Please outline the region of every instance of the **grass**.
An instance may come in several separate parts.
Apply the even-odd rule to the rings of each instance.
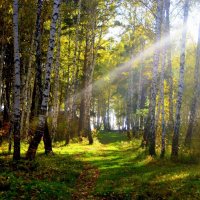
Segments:
[[[10,183],[8,189],[3,189],[0,193],[0,199],[70,199],[72,194],[76,191],[76,182],[86,163],[91,165],[99,170],[99,175],[95,187],[91,190],[92,195],[91,199],[172,199],[200,199],[200,165],[186,162],[171,162],[167,155],[166,159],[153,158],[148,156],[146,150],[139,147],[141,141],[137,139],[131,142],[127,141],[126,135],[119,133],[101,133],[95,140],[94,145],[87,145],[86,141],[80,144],[76,143],[65,146],[60,143],[54,144],[55,156],[46,156],[42,154],[43,150],[43,146],[41,144],[35,162],[29,163],[23,160],[20,165],[15,165],[10,161],[11,156],[4,154],[0,157],[0,186],[2,181]],[[27,149],[27,145],[22,145],[23,153]]]

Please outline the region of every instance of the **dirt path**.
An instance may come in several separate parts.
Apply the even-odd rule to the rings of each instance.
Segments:
[[[99,170],[93,166],[92,167],[89,163],[85,163],[84,168],[82,172],[77,180],[76,185],[76,189],[72,196],[72,199],[75,200],[94,200],[96,199],[92,194],[93,189],[95,188],[96,182],[99,176]]]

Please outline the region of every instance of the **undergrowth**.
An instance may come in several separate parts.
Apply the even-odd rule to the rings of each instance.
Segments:
[[[23,160],[18,163],[13,163],[10,155],[6,153],[6,143],[1,147],[0,166],[0,199],[64,199],[68,200],[76,190],[77,180],[84,168],[85,163],[92,165],[99,170],[99,176],[94,188],[90,191],[95,199],[182,199],[200,199],[200,166],[197,162],[193,162],[193,158],[190,158],[188,154],[181,153],[180,159],[174,163],[170,159],[170,152],[166,154],[166,159],[160,159],[159,156],[153,158],[149,156],[147,150],[140,148],[141,140],[135,138],[132,142],[127,141],[126,135],[122,133],[101,133],[95,138],[94,145],[88,145],[85,140],[81,143],[72,143],[67,146],[62,145],[65,143],[54,143],[54,155],[49,156],[43,155],[43,145],[41,144],[35,161],[30,162]],[[27,148],[27,144],[22,144],[22,158]]]

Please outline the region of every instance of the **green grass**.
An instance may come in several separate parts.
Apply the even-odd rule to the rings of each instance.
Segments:
[[[119,133],[101,133],[95,140],[94,145],[88,145],[86,140],[80,144],[75,143],[64,147],[60,142],[54,145],[55,156],[46,156],[42,154],[43,150],[43,146],[41,145],[35,162],[29,163],[24,161],[17,167],[10,162],[11,157],[7,155],[0,156],[1,167],[0,170],[0,180],[6,177],[9,177],[10,190],[0,192],[0,199],[27,199],[31,196],[34,199],[70,199],[71,194],[76,190],[76,182],[86,162],[98,168],[100,173],[95,186],[91,192],[94,198],[103,199],[182,199],[200,199],[200,165],[184,162],[171,162],[168,155],[166,159],[153,158],[147,155],[146,150],[140,148],[141,141],[137,139],[131,142],[127,141],[126,135]],[[27,145],[22,145],[23,152],[27,149]]]

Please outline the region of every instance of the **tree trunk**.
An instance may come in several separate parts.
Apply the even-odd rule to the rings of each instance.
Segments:
[[[77,55],[78,47],[79,38],[78,40],[79,32],[79,28],[81,12],[81,5],[82,1],[80,0],[79,0],[78,7],[78,15],[76,24],[75,39],[74,58],[73,56],[73,65],[75,69],[73,71],[73,88],[72,111],[72,118],[74,121],[76,117],[77,105],[77,93],[76,95],[77,91],[78,83],[79,67],[77,64],[77,57],[78,57],[79,60],[80,54],[80,50],[78,56]]]
[[[139,112],[141,108],[142,93],[143,83],[143,75],[144,61],[142,60],[141,62],[139,74],[138,92],[137,107],[137,112]],[[145,51],[144,50],[144,48],[145,42],[143,38],[140,39],[141,48],[141,52]],[[137,121],[137,125],[140,130],[141,126],[141,115],[139,114],[137,118],[138,118]]]
[[[53,95],[54,93],[53,102],[53,108],[52,125],[52,140],[53,140],[56,134],[57,128],[58,117],[59,101],[59,78],[60,60],[60,48],[61,44],[60,40],[61,34],[61,17],[60,15],[58,25],[57,42],[56,62],[55,65],[55,72],[54,86],[54,90]]]
[[[13,108],[14,116],[14,148],[13,159],[15,160],[19,160],[20,158],[20,61],[19,46],[19,42],[18,23],[18,0],[14,0],[13,3],[13,26],[14,44],[14,74],[15,72],[14,81],[14,110]]]
[[[169,41],[167,47],[166,46],[167,56],[167,60],[168,76],[169,94],[169,129],[170,127],[171,131],[174,126],[174,120],[173,97],[173,74],[172,69],[171,52],[171,47],[170,30],[170,21],[169,17],[170,9],[170,0],[166,0],[165,6],[166,16],[166,23],[165,32],[168,36],[169,37]]]
[[[190,110],[190,114],[189,123],[185,140],[185,144],[186,146],[190,146],[191,145],[191,141],[193,133],[194,124],[196,119],[197,103],[197,102],[199,98],[200,89],[199,82],[199,78],[200,56],[200,23],[199,25],[199,32],[197,48],[196,53],[196,60],[194,78],[195,83],[194,84],[194,91],[191,106]]]
[[[33,98],[31,112],[31,118],[35,117],[33,116],[38,116],[42,101],[42,76],[41,57],[41,17],[43,2],[43,0],[38,0],[37,9],[36,27],[35,38],[36,58],[36,67],[35,80],[34,87]]]
[[[84,135],[82,136],[88,137],[89,143],[90,144],[94,143],[93,142],[90,125],[90,109],[92,90],[92,79],[94,67],[94,59],[93,61],[94,55],[94,41],[92,41],[92,46],[90,43],[89,35],[90,34],[86,33],[86,45],[85,50],[84,67],[83,71],[84,69],[83,85],[82,89],[83,87],[81,98],[80,118],[79,125],[79,136]],[[91,36],[94,37],[94,35]],[[91,50],[90,48],[91,46]]]
[[[159,49],[156,49],[154,53],[153,64],[152,80],[151,93],[151,104],[150,109],[151,107],[150,114],[150,123],[149,138],[149,153],[151,156],[156,155],[155,148],[156,135],[155,130],[155,115],[156,103],[157,85],[157,78],[159,62],[159,56],[160,54]],[[156,32],[156,41],[157,43],[160,39],[161,29],[161,25],[162,7],[162,2],[161,0],[157,0],[157,5],[156,24],[156,28],[155,26]]]
[[[181,109],[183,92],[184,82],[185,61],[186,42],[187,28],[185,27],[187,24],[188,15],[189,7],[189,0],[185,0],[184,5],[184,22],[183,26],[184,26],[182,34],[181,46],[180,63],[179,81],[178,88],[177,100],[176,107],[176,114],[174,130],[173,138],[172,143],[172,152],[171,154],[172,158],[177,158],[178,154],[179,138],[180,120],[180,113]]]
[[[71,126],[71,111],[72,113],[71,107],[71,103],[70,101],[71,97],[70,86],[70,63],[68,63],[67,70],[67,82],[65,88],[66,86],[65,101],[65,116],[66,120],[65,135],[66,140],[65,145],[69,144],[70,140]],[[71,48],[71,37],[69,33],[68,51],[68,60],[70,60]]]
[[[133,80],[133,70],[131,69],[128,80],[128,84],[127,97],[127,105],[126,116],[127,114],[126,118],[127,132],[127,136],[130,140],[131,138],[131,128],[133,129],[135,127],[131,127],[131,125],[133,110],[133,91],[134,87]]]
[[[163,158],[165,154],[165,138],[166,130],[165,113],[165,105],[164,88],[165,73],[166,61],[166,57],[167,53],[166,48],[164,45],[162,52],[162,57],[161,74],[160,80],[161,82],[160,92],[161,104],[161,126],[162,130],[161,139],[161,153],[160,157]],[[163,1],[163,5],[162,20],[162,32],[163,36],[165,36],[167,23],[166,22],[166,3],[167,2]]]
[[[3,76],[2,78],[3,73],[2,75],[3,71],[4,61],[4,52],[3,43],[2,46],[1,51],[0,66],[0,107],[2,103],[2,94],[3,86],[2,88],[3,81],[2,80]]]
[[[30,99],[29,92],[29,88],[31,88],[31,83],[32,69],[33,55],[32,57],[34,45],[34,37],[32,36],[30,51],[30,55],[28,65],[28,69],[25,84],[23,91],[23,96],[25,96],[21,99],[22,103],[21,121],[21,126],[20,124],[21,130],[20,129],[21,135],[26,135],[27,137],[27,132],[28,126],[27,121],[25,117],[26,116],[28,115],[29,110],[28,108],[30,107],[29,102],[29,97]]]
[[[49,44],[48,48],[46,65],[45,82],[43,94],[42,99],[41,109],[41,113],[39,116],[39,122],[34,137],[31,142],[27,153],[27,158],[30,159],[34,159],[35,157],[36,151],[43,135],[46,134],[45,128],[45,124],[47,128],[47,114],[48,102],[50,90],[50,81],[51,73],[53,58],[53,53],[55,44],[56,24],[58,17],[59,13],[59,9],[61,0],[54,0],[52,17],[50,29],[50,35]],[[46,138],[45,147],[46,152],[44,153],[48,153],[52,151],[51,146],[51,140],[50,138]]]

